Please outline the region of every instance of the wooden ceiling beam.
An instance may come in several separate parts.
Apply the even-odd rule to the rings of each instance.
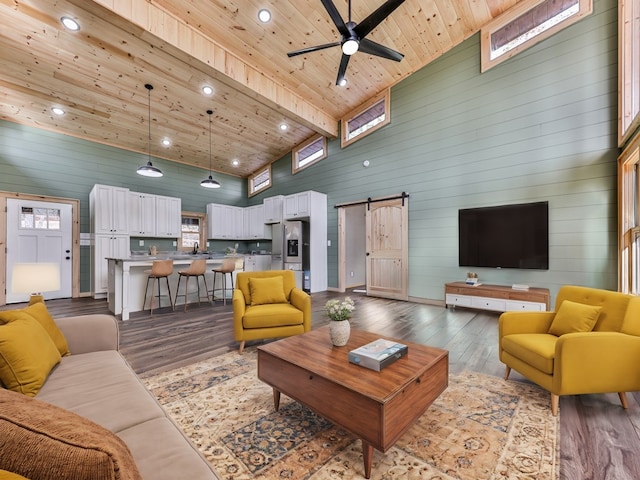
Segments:
[[[191,26],[186,24],[172,14],[145,0],[70,0],[73,4],[92,13],[103,17],[104,13],[103,9],[107,9],[125,21],[109,20],[117,23],[119,27],[136,35],[184,62],[201,70],[217,80],[239,91],[270,108],[282,113],[283,118],[299,123],[322,135],[333,137],[338,136],[338,119],[334,118],[245,62]]]

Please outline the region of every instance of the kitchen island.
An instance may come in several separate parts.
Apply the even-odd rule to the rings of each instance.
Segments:
[[[185,255],[138,255],[125,258],[107,258],[108,264],[108,291],[107,295],[109,310],[124,321],[128,320],[131,313],[141,311],[145,309],[143,304],[148,275],[143,271],[151,269],[153,260],[173,259],[174,263],[174,272],[169,278],[169,283],[173,300],[176,294],[179,276],[178,272],[187,268],[193,260],[201,258],[206,259],[207,266],[205,277],[210,292],[214,288],[212,268],[221,266],[224,259],[230,257],[225,255],[211,255],[207,254]],[[197,285],[193,278],[189,283],[188,300],[195,302],[197,295]],[[166,295],[166,285],[163,279],[161,287],[163,306],[169,306],[169,299]],[[236,271],[243,269],[244,257],[240,255],[236,255]],[[218,275],[216,289],[222,289],[222,279]],[[146,304],[149,304],[152,293],[150,285]],[[186,298],[183,296],[178,298],[178,304],[184,304]],[[185,282],[183,279],[181,288],[182,295]],[[202,296],[204,297],[202,282],[200,279]]]

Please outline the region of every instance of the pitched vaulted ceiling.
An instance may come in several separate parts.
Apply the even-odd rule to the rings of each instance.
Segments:
[[[216,0],[0,0],[0,57],[0,119],[55,131],[146,154],[148,133],[148,98],[144,83],[151,83],[152,156],[209,169],[208,108],[213,109],[213,170],[243,177],[286,154],[295,146],[315,134],[337,136],[339,118],[384,89],[402,80],[479,30],[485,23],[515,4],[516,0],[407,0],[367,37],[403,53],[406,57],[398,63],[357,52],[350,61],[347,87],[334,86],[341,50],[337,47],[288,59],[286,52],[338,40],[338,33],[319,0],[281,0],[221,2]],[[384,0],[352,0],[352,17],[357,23],[374,10]],[[81,23],[80,32],[67,32],[58,21],[67,14]],[[257,20],[257,9],[267,6],[274,17],[266,26]],[[344,19],[347,15],[347,0],[333,0]],[[51,113],[51,106],[61,106],[68,112],[60,118]],[[213,95],[206,97],[199,91],[204,84],[214,87]],[[171,139],[171,147],[164,148],[159,143],[163,137]],[[284,132],[277,127],[284,122],[290,127]],[[240,162],[236,168],[231,163],[235,158]]]

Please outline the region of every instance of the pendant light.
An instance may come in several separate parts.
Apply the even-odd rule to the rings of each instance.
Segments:
[[[151,91],[153,88],[153,86],[149,84],[145,84],[145,87],[148,91],[148,161],[145,165],[141,166],[136,170],[139,175],[150,177],[162,177],[163,175],[162,171],[158,168],[153,165],[151,161]]]
[[[211,116],[213,112],[212,110],[206,110],[209,117],[209,174],[208,178],[201,181],[200,185],[205,188],[220,188],[221,184],[217,181],[212,178],[211,167],[211,152],[212,148],[211,143],[211,129],[212,121]]]

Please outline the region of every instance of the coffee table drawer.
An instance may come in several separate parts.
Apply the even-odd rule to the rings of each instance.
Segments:
[[[383,450],[380,439],[381,422],[383,417],[381,404],[374,400],[333,382],[329,379],[320,377],[304,369],[263,351],[258,350],[258,378],[280,392],[305,405],[318,414],[336,424],[343,427],[359,437],[370,443],[376,448]]]

